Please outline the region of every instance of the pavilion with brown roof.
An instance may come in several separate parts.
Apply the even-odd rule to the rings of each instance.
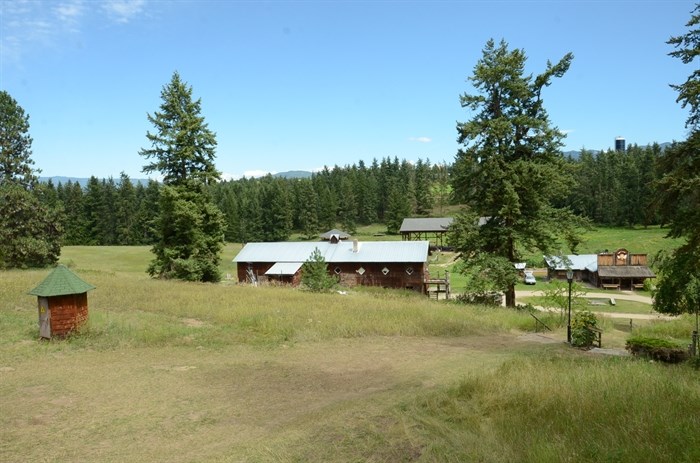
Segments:
[[[431,241],[432,244],[441,248],[444,244],[444,237],[453,221],[453,218],[447,217],[445,218],[405,218],[402,223],[401,227],[399,231],[403,241],[419,241],[424,240]]]

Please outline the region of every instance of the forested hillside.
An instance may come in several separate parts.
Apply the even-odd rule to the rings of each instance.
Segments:
[[[269,175],[261,178],[224,181],[209,186],[210,193],[226,217],[226,241],[233,242],[269,241],[286,240],[296,231],[311,240],[321,232],[337,227],[352,233],[357,226],[380,222],[386,225],[388,233],[397,233],[404,217],[445,216],[445,208],[453,203],[451,180],[451,165],[433,164],[428,160],[419,160],[415,163],[388,157],[367,165],[362,161],[350,166],[327,167],[310,178],[282,178]],[[154,237],[152,220],[157,215],[161,185],[153,180],[145,186],[123,174],[120,178],[99,179],[92,177],[85,187],[73,182],[55,184],[48,182],[36,190],[42,202],[60,208],[64,232],[63,245],[117,245],[152,244]],[[571,186],[570,196],[561,199],[563,205],[601,225],[622,226],[658,224],[660,220],[652,184],[657,178],[656,162],[663,150],[657,144],[645,147],[631,145],[625,152],[607,151],[594,154],[584,150],[578,159],[569,159],[576,167],[577,182]]]

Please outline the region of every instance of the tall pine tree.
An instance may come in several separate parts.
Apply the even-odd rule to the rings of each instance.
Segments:
[[[152,249],[155,256],[148,269],[150,276],[212,282],[220,281],[219,263],[224,241],[224,216],[214,203],[206,186],[219,179],[220,175],[214,165],[216,142],[215,134],[210,131],[201,114],[201,100],[192,100],[192,88],[180,79],[179,73],[175,72],[170,82],[162,88],[160,111],[148,116],[148,120],[155,126],[155,132],[146,134],[151,144],[150,148],[141,149],[140,154],[151,161],[142,168],[145,173],[159,172],[163,177],[159,215],[156,221],[156,242]]]
[[[38,181],[31,157],[32,138],[29,134],[29,117],[18,103],[5,91],[0,91],[0,267],[10,268],[41,267],[57,263],[60,252],[61,229],[59,209],[49,207],[38,199]]]
[[[695,312],[697,318],[700,307],[700,67],[696,61],[700,56],[700,4],[697,4],[687,25],[689,29],[686,34],[671,38],[668,43],[676,48],[670,55],[679,59],[685,64],[694,64],[693,70],[685,83],[671,86],[679,92],[678,101],[685,107],[690,107],[690,113],[685,126],[690,132],[687,140],[674,146],[666,151],[659,161],[659,169],[664,174],[658,184],[658,188],[661,205],[660,210],[670,225],[669,237],[684,238],[684,243],[677,249],[659,256],[661,277],[655,294],[654,307],[661,312],[672,313]]]
[[[567,209],[554,207],[557,198],[565,197],[573,182],[573,178],[561,152],[563,134],[550,123],[541,95],[543,89],[550,85],[552,78],[563,77],[574,57],[569,53],[554,65],[548,62],[546,70],[534,78],[525,72],[526,55],[522,49],[510,50],[504,40],[498,44],[489,39],[470,79],[477,92],[473,94],[464,93],[460,98],[461,105],[472,112],[472,119],[457,125],[459,143],[463,145],[456,157],[453,183],[455,194],[470,210],[459,218],[468,222],[454,228],[474,236],[456,237],[467,273],[496,282],[497,288],[505,292],[507,306],[515,306],[515,285],[517,274],[513,264],[520,261],[522,250],[538,250],[546,255],[559,249],[558,238],[575,241],[577,227],[582,223]],[[481,217],[488,218],[483,226],[474,226],[474,221]]]

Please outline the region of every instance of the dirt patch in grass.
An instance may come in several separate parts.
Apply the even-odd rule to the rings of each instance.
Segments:
[[[201,327],[205,326],[205,322],[201,320],[193,318],[186,318],[182,319],[182,321],[185,326],[192,327]]]
[[[3,411],[0,421],[0,461],[238,461],[243,460],[278,461],[300,455],[313,456],[315,437],[328,431],[360,426],[369,419],[386,419],[385,411],[411,396],[440,385],[450,384],[469,372],[495,368],[513,354],[508,348],[519,342],[515,336],[504,335],[453,339],[388,337],[336,340],[266,350],[234,345],[218,351],[185,347],[130,349],[101,352],[86,350],[67,351],[58,356],[43,356],[4,365],[0,394],[3,398]],[[343,442],[353,446],[354,438]]]

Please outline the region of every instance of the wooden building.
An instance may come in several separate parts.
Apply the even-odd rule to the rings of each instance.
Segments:
[[[563,257],[550,256],[545,258],[548,270],[548,279],[566,279],[566,273],[568,269],[573,270],[575,281],[585,281],[598,288],[631,290],[643,288],[645,279],[655,278],[654,272],[649,268],[646,254],[633,254],[624,249],[619,249],[614,252],[604,252],[599,254],[571,255]]]
[[[655,278],[655,275],[648,266],[646,254],[634,254],[630,253],[625,249],[620,249],[612,253],[602,253],[597,255],[597,267],[596,280],[592,283],[598,287],[614,289],[642,289],[644,285],[644,280],[650,278]]]
[[[87,292],[96,288],[85,282],[63,265],[59,265],[36,287],[28,293],[38,297],[39,324],[40,337],[49,339],[55,336],[66,336],[86,322],[88,318],[88,311]]]
[[[327,264],[329,274],[336,276],[341,284],[350,287],[360,285],[407,289],[422,292],[428,269],[429,242],[425,241],[402,242],[392,241],[378,241],[362,242],[354,241],[295,242],[247,243],[235,258],[238,281],[253,283],[275,281],[296,285],[300,283],[303,263],[308,260],[315,249],[319,250]]]

